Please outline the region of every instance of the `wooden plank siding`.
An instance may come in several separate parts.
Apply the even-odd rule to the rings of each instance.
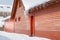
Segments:
[[[12,10],[12,16],[11,16],[11,19],[13,19],[13,21],[12,20],[9,22],[9,21],[7,21],[5,22],[6,24],[5,24],[5,31],[8,31],[8,32],[15,32],[15,33],[26,34],[30,36],[46,37],[45,38],[49,38],[54,40],[60,40],[60,3],[49,6],[47,8],[38,11],[33,15],[32,16],[26,16],[24,15],[24,8],[23,5],[21,4],[21,6],[19,6],[20,3],[19,4],[17,0],[15,0],[16,3],[14,3],[13,10]],[[10,24],[12,24],[10,25]],[[9,23],[9,24],[8,23]],[[8,25],[7,24],[8,24]],[[13,26],[12,25],[13,25]],[[11,26],[11,27],[10,27]],[[9,29],[10,28],[10,29]]]
[[[45,37],[50,38],[56,40],[60,40],[60,3],[58,4],[52,5],[52,6],[42,10],[41,11],[36,13],[35,18],[35,36]]]

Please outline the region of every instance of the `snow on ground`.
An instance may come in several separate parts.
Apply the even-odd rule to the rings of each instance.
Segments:
[[[30,37],[27,35],[22,34],[10,33],[5,32],[1,31],[0,32],[0,40],[51,40],[47,38],[37,37]]]

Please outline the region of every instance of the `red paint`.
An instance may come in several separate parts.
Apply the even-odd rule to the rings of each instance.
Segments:
[[[30,21],[31,22],[30,25],[31,29],[30,27],[31,31],[31,36],[34,36],[35,32],[35,28],[34,24],[35,26],[34,19],[35,21],[34,16],[29,17],[31,18]]]
[[[18,17],[18,21],[20,21],[20,17]]]

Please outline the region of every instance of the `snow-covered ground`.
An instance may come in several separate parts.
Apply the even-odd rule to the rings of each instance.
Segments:
[[[47,38],[37,37],[30,37],[27,35],[22,34],[10,33],[5,32],[1,31],[0,32],[0,40],[51,40]]]

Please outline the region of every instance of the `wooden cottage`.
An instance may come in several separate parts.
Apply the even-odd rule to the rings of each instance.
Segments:
[[[7,32],[14,32],[14,33],[26,34],[32,36],[46,37],[46,38],[49,38],[54,40],[60,40],[60,0],[43,0],[43,1],[42,0],[38,0],[38,1],[37,0],[14,0],[13,9],[12,10],[11,18],[8,20],[5,21],[5,26],[4,29],[5,31],[7,31]],[[37,2],[36,2],[37,1]]]

